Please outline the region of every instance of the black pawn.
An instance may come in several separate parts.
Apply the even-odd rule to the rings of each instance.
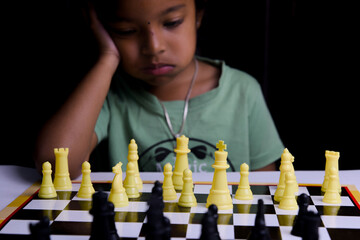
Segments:
[[[248,240],[271,240],[271,238],[265,223],[264,212],[264,204],[262,199],[259,199],[258,202],[258,208],[255,220],[255,225],[252,229],[250,234],[248,238]]]
[[[318,240],[319,238],[319,233],[318,229],[319,229],[321,222],[320,214],[310,211],[306,213],[304,217],[304,226],[302,238],[304,240]]]
[[[31,239],[34,240],[50,240],[50,235],[49,218],[45,216],[37,223],[30,223],[29,227],[30,229],[31,235]]]
[[[304,194],[299,195],[297,200],[299,207],[298,215],[295,217],[293,227],[291,233],[293,235],[301,237],[302,233],[303,235],[304,221],[304,217],[308,211],[309,200],[309,196],[307,194],[303,193]]]
[[[147,211],[147,222],[145,226],[146,240],[170,240],[170,232],[171,228],[169,219],[163,215],[164,204],[162,194],[162,186],[160,182],[156,181],[152,190],[151,196],[148,202],[149,207]]]
[[[217,215],[218,210],[216,206],[217,205],[211,204],[213,205],[210,205],[202,220],[201,225],[202,223],[202,228],[201,233],[200,240],[220,240],[217,223],[218,217],[218,213]]]
[[[114,217],[115,216],[114,207],[113,203],[107,201],[108,195],[100,190],[99,192],[93,194],[93,198],[92,209],[90,210],[90,214],[93,215],[93,220],[91,228],[91,235],[90,240],[119,240],[120,238],[117,233]]]

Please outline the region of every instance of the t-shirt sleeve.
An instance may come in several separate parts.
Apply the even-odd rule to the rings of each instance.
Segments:
[[[108,102],[108,98],[106,98],[99,115],[95,126],[95,132],[97,136],[98,140],[98,143],[101,143],[100,142],[108,137],[108,129],[110,118],[110,111]]]
[[[266,166],[272,163],[280,158],[283,151],[284,147],[280,138],[278,134],[277,130],[270,113],[268,109],[259,84],[255,84],[252,93],[249,109],[249,132],[250,154],[250,169],[255,170]]]

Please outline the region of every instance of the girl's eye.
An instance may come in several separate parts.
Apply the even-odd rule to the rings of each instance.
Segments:
[[[180,19],[178,20],[166,22],[164,24],[165,27],[170,28],[174,28],[182,24],[183,23],[183,19]]]

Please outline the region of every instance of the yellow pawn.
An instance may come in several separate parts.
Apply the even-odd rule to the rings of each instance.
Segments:
[[[172,178],[174,187],[177,190],[182,190],[183,184],[183,173],[185,169],[189,168],[188,161],[188,154],[190,151],[190,149],[188,149],[188,145],[189,139],[183,135],[182,136],[177,138],[177,145],[176,149],[174,149],[175,154],[176,152],[176,157],[174,170]]]
[[[51,175],[52,171],[51,168],[51,164],[48,162],[44,162],[42,166],[42,171],[43,175],[42,182],[38,195],[41,198],[53,198],[57,197],[57,194],[53,184]]]
[[[340,204],[341,202],[341,198],[340,194],[338,190],[338,181],[339,183],[338,176],[338,172],[335,167],[331,167],[329,171],[329,182],[324,196],[322,201],[326,203],[335,204]]]
[[[135,182],[138,189],[138,190],[142,190],[143,188],[143,183],[140,177],[139,169],[138,164],[138,158],[139,160],[138,151],[138,147],[134,139],[131,139],[130,143],[128,146],[128,154],[127,158],[128,162],[132,162],[135,166]]]
[[[122,164],[120,161],[119,163],[115,165],[112,169],[113,173],[115,173],[114,180],[113,178],[112,186],[108,200],[113,203],[116,208],[124,207],[129,205],[128,197],[126,193],[124,186],[123,188],[122,177],[122,172],[121,168]]]
[[[93,193],[95,193],[95,191],[92,184],[90,176],[91,171],[90,168],[91,167],[89,162],[85,161],[82,165],[82,180],[80,188],[77,196],[80,198],[91,198]]]
[[[124,187],[126,191],[128,198],[137,198],[141,195],[140,194],[136,184],[135,175],[135,165],[131,162],[130,161],[127,165],[126,176],[124,182]]]
[[[184,170],[183,177],[183,187],[180,198],[179,197],[178,205],[184,207],[193,207],[197,206],[197,201],[193,192],[193,188],[192,171],[188,168]]]
[[[162,187],[163,189],[163,200],[168,201],[177,199],[176,190],[175,192],[174,186],[172,180],[172,166],[170,163],[166,163],[164,167],[164,179]]]
[[[295,195],[296,188],[296,184],[295,175],[290,171],[285,174],[285,188],[284,193],[280,201],[279,205],[279,209],[288,210],[296,210],[299,208],[298,207]]]
[[[240,178],[240,182],[234,198],[240,200],[251,200],[253,199],[253,195],[251,190],[250,188],[248,176],[249,176],[249,166],[245,163],[243,163],[240,167],[240,173],[241,177]]]

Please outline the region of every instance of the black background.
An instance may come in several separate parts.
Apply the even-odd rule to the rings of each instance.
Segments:
[[[264,0],[260,1],[248,0],[210,0],[203,24],[199,31],[199,55],[225,60],[229,65],[248,72],[260,82],[270,110],[284,144],[295,157],[295,169],[324,169],[325,161],[325,150],[340,151],[340,169],[360,169],[360,160],[357,153],[359,122],[357,91],[359,77],[355,70],[359,65],[358,45],[359,17],[354,1],[280,0],[276,1]],[[2,99],[3,137],[6,144],[0,163],[33,166],[32,151],[36,135],[43,124],[62,103],[96,59],[96,45],[82,18],[77,1],[64,1],[16,2],[2,10],[6,19],[3,23],[3,44],[5,62],[2,83]]]

